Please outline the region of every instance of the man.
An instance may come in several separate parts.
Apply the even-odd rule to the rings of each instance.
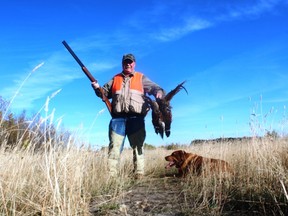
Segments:
[[[133,161],[135,178],[142,178],[144,174],[144,157],[143,146],[146,135],[145,126],[145,117],[150,107],[144,99],[144,94],[152,95],[156,98],[162,98],[165,93],[161,87],[147,78],[144,74],[135,71],[136,61],[133,54],[125,54],[122,59],[122,72],[116,75],[102,87],[105,95],[108,99],[112,99],[112,113],[111,111],[112,118],[109,125],[109,143],[108,162],[109,174],[113,177],[117,176],[118,170],[118,164],[126,136],[127,136],[131,147],[133,150]],[[99,90],[99,84],[95,82],[92,82],[92,86],[97,96],[102,97],[101,93]]]

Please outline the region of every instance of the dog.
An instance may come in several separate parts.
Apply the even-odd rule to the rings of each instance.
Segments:
[[[172,153],[172,154],[165,157],[165,160],[169,162],[169,164],[164,168],[170,168],[174,166],[178,169],[178,173],[177,177],[186,177],[188,173],[192,173],[197,175],[198,177],[202,174],[217,173],[231,173],[232,171],[231,167],[230,166],[226,161],[218,159],[210,158],[206,158],[196,154],[190,153],[188,153],[183,150],[177,150]]]

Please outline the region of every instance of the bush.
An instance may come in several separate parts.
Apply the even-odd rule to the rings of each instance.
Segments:
[[[144,143],[144,149],[147,150],[152,150],[156,149],[156,147],[150,144]]]

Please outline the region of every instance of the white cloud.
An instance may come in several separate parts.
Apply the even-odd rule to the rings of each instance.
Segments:
[[[157,33],[155,33],[153,37],[157,40],[164,42],[170,41],[173,40],[178,39],[192,32],[208,28],[212,25],[214,25],[212,23],[206,20],[195,18],[189,18],[182,26],[172,27],[170,28],[162,29]]]
[[[142,28],[142,31],[148,32],[152,39],[162,42],[166,42],[178,39],[196,31],[197,31],[209,28],[217,24],[221,24],[221,22],[232,21],[243,18],[248,19],[252,17],[258,16],[270,11],[278,6],[287,3],[287,0],[262,0],[254,2],[254,4],[250,1],[246,1],[239,3],[218,3],[214,5],[216,7],[208,11],[203,12],[201,8],[202,4],[194,4],[190,2],[186,4],[167,4],[165,7],[159,7],[159,5],[155,5],[150,11],[133,17],[133,21],[129,23],[138,30]],[[175,13],[171,13],[171,11],[179,11]],[[141,16],[150,17],[146,19]],[[183,9],[183,5],[187,6]],[[153,28],[149,28],[149,26],[153,26]]]
[[[16,98],[11,105],[13,109],[28,109],[33,108],[33,104],[35,100],[40,99],[49,95],[53,91],[60,88],[64,85],[76,79],[81,77],[81,73],[77,74],[72,72],[73,70],[63,65],[59,62],[62,58],[59,54],[55,53],[55,54],[45,61],[45,64],[42,63],[38,65],[27,75],[23,75],[19,76],[14,80],[14,84],[3,89],[1,91],[2,96],[7,100],[11,100],[11,98]]]
[[[259,0],[254,3],[254,4],[249,1],[238,5],[236,4],[228,5],[226,6],[227,10],[226,13],[221,14],[216,17],[216,20],[221,21],[232,21],[236,19],[239,19],[252,17],[256,17],[273,10],[274,9],[278,6],[282,7],[282,3],[287,4],[287,0]]]

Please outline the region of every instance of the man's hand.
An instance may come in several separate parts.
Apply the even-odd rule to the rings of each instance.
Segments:
[[[95,92],[98,97],[102,98],[103,97],[101,92],[100,89],[101,88],[98,82],[92,82],[91,85]]]
[[[100,86],[98,82],[92,82],[91,84],[93,89],[95,90],[99,88],[100,88]]]

